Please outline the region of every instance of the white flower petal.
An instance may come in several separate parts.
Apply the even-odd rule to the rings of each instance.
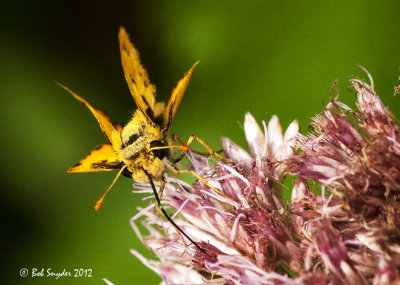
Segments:
[[[294,120],[288,127],[286,131],[285,132],[283,140],[285,144],[286,143],[290,141],[295,137],[298,135],[299,131],[299,124],[297,120]]]
[[[251,169],[252,164],[253,160],[249,153],[229,139],[230,138],[225,137],[221,137],[222,145],[222,147],[226,156],[226,158],[236,163],[248,173]]]
[[[299,133],[299,125],[297,120],[294,120],[289,126],[286,131],[283,138],[283,142],[281,146],[279,148],[275,155],[275,157],[279,159],[283,159],[287,158],[292,155],[293,155],[294,151],[294,146],[295,144],[294,139]]]
[[[292,203],[297,202],[309,196],[309,188],[306,182],[307,181],[301,180],[303,179],[298,178],[295,182],[292,192],[291,197],[291,201]]]
[[[265,142],[266,146],[265,144],[266,154],[268,156],[270,156],[270,150],[268,146],[268,140],[269,142],[268,135],[269,137],[268,130],[266,124],[266,123],[263,119],[262,123],[264,130],[264,138]]]
[[[282,144],[283,138],[282,128],[276,115],[273,115],[271,119],[268,124],[268,136],[269,142],[268,140],[268,145],[270,152],[271,155],[274,156],[276,152]]]
[[[198,272],[194,270],[190,267],[180,264],[171,262],[168,262],[168,260],[161,260],[163,261],[158,263],[158,270],[160,271],[160,275],[164,280],[163,284],[204,284],[203,276]]]
[[[248,145],[249,151],[252,155],[258,159],[263,158],[266,156],[266,149],[265,138],[261,128],[254,118],[250,113],[246,113],[245,118],[244,126],[246,138]]]
[[[114,283],[113,283],[107,279],[105,278],[101,279],[108,285],[114,285]]]

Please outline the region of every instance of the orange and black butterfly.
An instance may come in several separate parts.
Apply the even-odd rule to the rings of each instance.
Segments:
[[[191,135],[186,143],[178,136],[174,136],[174,140],[178,139],[182,145],[175,145],[168,136],[172,122],[194,70],[198,62],[195,63],[177,84],[173,90],[167,105],[162,102],[155,102],[156,88],[150,82],[146,71],[140,63],[139,54],[130,41],[126,31],[121,27],[119,33],[120,50],[123,69],[130,91],[138,108],[134,113],[132,119],[123,127],[117,124],[113,124],[109,118],[102,111],[95,108],[87,101],[62,84],[59,84],[78,100],[85,104],[95,117],[107,139],[109,143],[98,146],[77,164],[69,169],[68,173],[111,171],[119,170],[118,174],[111,185],[97,202],[94,209],[98,210],[101,206],[105,196],[118,178],[121,173],[138,181],[149,181],[156,199],[156,208],[175,228],[178,232],[183,234],[187,238],[199,249],[204,252],[193,240],[182,231],[168,215],[163,208],[155,186],[155,182],[161,186],[161,190],[164,185],[163,174],[167,172],[173,175],[178,175],[182,173],[190,173],[214,190],[224,196],[219,190],[212,186],[202,177],[192,170],[177,169],[176,164],[184,155],[193,141],[197,140],[207,149],[208,153],[195,152],[205,155],[216,156],[222,160],[226,160],[196,135]],[[173,148],[179,148],[182,152],[178,157],[173,157]]]
[[[138,108],[134,113],[132,119],[123,127],[113,123],[103,112],[93,107],[89,102],[66,87],[59,84],[68,91],[78,100],[85,104],[96,118],[102,131],[108,139],[108,143],[98,146],[77,164],[69,169],[68,173],[113,171],[118,170],[126,176],[131,177],[137,181],[146,181],[150,178],[158,182],[162,179],[162,175],[166,172],[176,175],[180,173],[175,164],[176,160],[172,157],[171,148],[179,148],[184,151],[188,149],[187,145],[171,146],[171,141],[168,137],[168,133],[177,110],[197,63],[187,72],[174,89],[166,106],[163,102],[155,102],[156,88],[150,82],[146,71],[141,64],[138,53],[130,41],[126,31],[121,27],[119,33],[119,40],[122,64],[126,80],[134,100]],[[100,209],[105,195],[96,203],[95,210]]]

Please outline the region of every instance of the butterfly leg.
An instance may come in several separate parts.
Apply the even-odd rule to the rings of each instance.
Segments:
[[[221,151],[216,151],[211,148],[205,141],[196,135],[191,135],[186,143],[181,137],[180,138],[177,134],[173,134],[173,138],[174,142],[177,140],[185,147],[189,150],[190,146],[193,142],[195,139],[207,149],[208,153],[204,152],[201,152],[194,150],[191,149],[192,152],[202,155],[211,156],[211,157],[215,155],[218,158],[225,163],[228,162],[228,161],[218,153]],[[183,158],[185,154],[181,153],[174,161],[175,163],[179,161]]]
[[[172,134],[173,140],[173,144],[176,144],[177,140],[180,142],[183,147],[183,148],[187,148],[182,150],[184,151],[187,151],[189,149],[189,145],[187,145],[187,144],[180,136],[176,134]],[[203,152],[191,149],[191,151],[197,154],[199,154],[205,156],[210,156],[210,153],[208,152]],[[182,159],[183,157],[185,155],[182,155]]]

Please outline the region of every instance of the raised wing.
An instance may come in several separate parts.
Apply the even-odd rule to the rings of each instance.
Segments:
[[[118,158],[113,148],[110,144],[104,144],[99,146],[92,151],[83,159],[77,164],[69,169],[67,173],[95,172],[119,170],[121,167],[121,163]]]
[[[178,83],[176,87],[174,89],[171,95],[164,113],[164,119],[165,125],[163,131],[167,133],[169,129],[172,123],[172,122],[185,91],[188,85],[193,72],[197,65],[199,61],[197,61]]]
[[[85,104],[95,117],[99,124],[101,129],[111,144],[116,153],[118,152],[121,144],[121,135],[120,137],[121,129],[120,125],[114,126],[108,116],[103,113],[102,111],[95,108],[87,101],[83,98],[78,95],[67,87],[59,83],[57,83],[75,97],[76,99]]]
[[[123,27],[121,27],[119,33],[119,38],[121,57],[122,64],[124,73],[128,86],[137,106],[148,119],[155,123],[160,120],[156,119],[165,111],[165,103],[156,103],[155,98],[156,90],[155,86],[151,84],[148,78],[147,72],[141,64],[138,52],[130,41],[128,35]]]

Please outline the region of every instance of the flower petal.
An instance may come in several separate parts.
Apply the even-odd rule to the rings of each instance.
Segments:
[[[230,138],[225,137],[221,137],[223,151],[224,151],[226,158],[236,163],[248,173],[251,169],[252,164],[253,160],[249,153],[229,139]]]
[[[299,133],[299,125],[297,120],[294,120],[289,126],[286,131],[283,138],[283,142],[281,146],[279,148],[275,156],[278,159],[283,159],[287,158],[292,155],[293,155],[295,148],[295,143],[294,139]]]
[[[283,140],[282,128],[276,115],[273,115],[271,119],[268,124],[268,140],[269,138],[268,145],[269,149],[272,156],[275,156],[276,152],[281,145]]]
[[[264,135],[261,128],[252,115],[248,112],[245,116],[244,128],[247,142],[250,154],[258,159],[264,158],[266,155],[267,151],[265,139]]]

